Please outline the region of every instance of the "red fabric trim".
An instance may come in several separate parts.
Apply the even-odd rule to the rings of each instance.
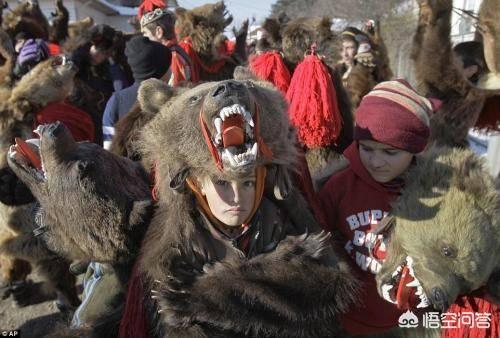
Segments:
[[[198,56],[192,45],[192,41],[190,37],[186,37],[178,44],[183,48],[186,53],[191,59],[193,68],[192,66],[191,74],[193,83],[196,83],[200,81],[200,75],[201,69],[208,73],[213,74],[218,72],[225,64],[227,60],[219,60],[214,62],[210,65],[207,65],[202,62]]]
[[[55,43],[51,42],[48,42],[47,44],[49,51],[49,55],[52,56],[59,55],[61,53],[61,49],[59,45]]]
[[[149,329],[144,307],[144,290],[142,281],[138,270],[140,259],[137,259],[131,274],[128,287],[126,303],[122,319],[120,323],[119,333],[118,338],[149,338]]]
[[[216,163],[217,168],[221,171],[223,171],[223,165],[221,157],[220,157],[218,152],[211,139],[210,131],[209,131],[207,126],[203,118],[203,107],[200,111],[199,116],[199,121],[205,140],[205,142],[210,152]]]

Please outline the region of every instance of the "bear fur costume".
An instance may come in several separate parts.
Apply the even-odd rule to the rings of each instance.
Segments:
[[[13,38],[20,32],[24,32],[31,38],[40,38],[44,40],[48,40],[49,32],[49,24],[47,19],[39,7],[38,1],[34,0],[24,0],[14,10],[6,12],[3,17],[2,28]]]
[[[27,305],[37,297],[43,297],[51,295],[56,291],[61,305],[71,308],[76,307],[79,303],[75,286],[76,278],[69,273],[69,262],[48,249],[42,239],[33,237],[32,231],[34,228],[32,195],[17,179],[7,166],[7,152],[15,137],[30,138],[32,134],[33,116],[29,116],[20,110],[14,113],[11,105],[12,91],[10,74],[12,70],[14,51],[10,39],[4,31],[0,30],[1,42],[0,53],[2,58],[6,61],[0,69],[1,78],[0,91],[1,100],[0,111],[0,170],[2,174],[2,189],[9,185],[13,190],[6,191],[2,190],[2,202],[0,208],[0,273],[5,292],[4,296],[13,291],[12,287],[14,282],[18,283],[14,295],[18,305]],[[41,289],[30,289],[29,284],[23,283],[33,268],[37,269],[44,280]],[[46,78],[48,84],[53,79]]]
[[[436,97],[443,101],[442,108],[431,117],[431,140],[443,145],[456,146],[467,146],[466,138],[469,130],[475,126],[496,129],[500,128],[500,111],[498,104],[494,105],[496,120],[484,125],[478,125],[483,111],[489,100],[498,99],[500,90],[482,90],[469,83],[461,73],[454,58],[450,36],[451,26],[452,0],[440,0],[438,1],[420,1],[420,10],[418,26],[414,38],[412,56],[414,63],[418,90],[427,96]],[[488,23],[495,31],[500,31],[499,22],[495,16],[500,10],[500,3],[496,1],[490,1],[484,0],[480,14],[480,21]],[[487,11],[483,9],[486,5],[490,6]],[[496,58],[500,61],[500,52]],[[495,40],[500,41],[500,37]]]
[[[218,81],[232,78],[234,70],[237,66],[245,63],[247,59],[246,46],[246,40],[248,28],[248,20],[244,21],[239,30],[234,29],[233,32],[236,39],[233,51],[227,50],[220,52],[226,48],[225,41],[227,38],[223,34],[225,28],[231,23],[233,18],[229,14],[229,17],[224,2],[220,1],[212,4],[207,4],[188,10],[181,7],[176,8],[176,30],[177,38],[182,46],[190,57],[195,70],[199,68],[199,81]],[[195,55],[183,46],[183,43],[190,45]]]
[[[42,162],[42,169],[37,170],[19,154],[15,154],[15,147],[10,150],[8,159],[9,165],[29,188],[40,204],[39,214],[43,214],[44,238],[51,248],[71,260],[84,260],[115,264],[128,264],[134,259],[151,210],[150,194],[147,176],[140,166],[133,162],[109,153],[95,144],[88,142],[75,142],[69,131],[62,123],[57,122],[52,124],[42,125],[37,129],[40,139],[39,155]]]
[[[69,13],[67,9],[64,5],[62,0],[56,0],[56,11],[51,13],[52,19],[52,23],[49,29],[49,41],[61,45],[68,37]]]
[[[353,122],[351,105],[348,94],[342,83],[341,76],[335,68],[338,46],[337,37],[331,30],[331,20],[327,18],[299,18],[292,20],[283,17],[277,18],[272,17],[265,20],[263,27],[268,35],[257,42],[256,52],[278,51],[282,54],[284,62],[291,74],[304,57],[304,53],[309,50],[312,44],[316,42],[318,55],[324,56],[324,61],[328,68],[336,92],[338,105],[343,122],[342,129],[338,139],[338,144],[326,147],[306,149],[305,153],[312,179],[316,186],[321,186],[331,174],[345,167],[347,163],[340,154],[352,142],[353,132]],[[238,67],[235,72],[235,79],[258,79],[248,68]]]
[[[141,85],[139,97],[153,97],[152,93],[163,92],[163,102],[157,100],[141,102],[144,110],[152,111],[156,107],[156,116],[142,131],[143,149],[147,162],[155,163],[156,187],[159,198],[157,210],[145,236],[138,268],[138,276],[142,281],[146,314],[151,335],[156,337],[295,336],[304,337],[314,335],[321,336],[337,332],[336,316],[355,298],[355,285],[345,264],[337,261],[325,236],[320,234],[307,235],[319,228],[298,191],[288,183],[297,157],[294,133],[290,131],[283,97],[268,84],[261,82],[231,80],[205,84],[180,92],[157,80],[148,80]],[[249,108],[257,129],[246,136],[252,144],[260,134],[259,148],[270,150],[272,157],[258,155],[256,162],[267,167],[266,187],[262,204],[280,209],[289,217],[288,226],[274,232],[272,244],[264,254],[260,238],[250,251],[248,259],[236,254],[234,247],[226,248],[227,256],[213,250],[222,242],[203,230],[193,197],[187,190],[186,177],[190,175],[220,175],[236,177],[240,174],[223,153],[215,138],[204,139],[200,122],[200,115],[205,122],[208,135],[217,135],[213,120],[223,107],[236,104]],[[207,144],[212,144],[221,157],[224,173],[219,172]],[[279,196],[288,195],[287,199],[279,201],[275,196],[277,190]],[[269,227],[281,221],[269,219]],[[121,325],[131,325],[125,317]]]
[[[454,311],[452,306],[460,295],[470,295],[473,291],[483,288],[493,305],[492,322],[492,330],[499,330],[500,302],[500,191],[495,188],[495,182],[484,168],[484,162],[470,150],[433,145],[416,158],[416,164],[412,166],[406,175],[406,184],[391,213],[392,217],[384,231],[390,231],[390,240],[385,261],[376,277],[380,295],[389,294],[393,301],[400,284],[393,284],[399,280],[394,274],[399,275],[403,267],[408,266],[412,277],[418,279],[418,285],[414,285],[414,291],[423,291],[423,296],[415,296],[416,300],[409,300],[415,307],[424,297],[434,309],[444,312]],[[497,336],[498,331],[490,331],[492,337]],[[403,284],[410,283],[406,279]]]

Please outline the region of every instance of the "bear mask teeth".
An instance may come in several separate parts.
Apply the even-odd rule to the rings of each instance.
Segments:
[[[213,142],[216,147],[223,162],[230,165],[233,168],[240,168],[251,164],[257,160],[258,150],[258,145],[254,138],[254,130],[255,124],[251,113],[240,104],[235,104],[221,109],[218,115],[214,118],[213,123],[216,133],[213,138]]]
[[[413,261],[412,257],[408,256],[406,258],[406,262],[397,267],[396,269],[392,274],[392,284],[383,284],[381,287],[382,297],[389,302],[398,305],[398,308],[407,309],[412,305],[417,307],[415,308],[424,308],[430,306],[429,300],[419,280],[416,278],[413,266]],[[411,298],[419,298],[414,300]],[[415,304],[417,300],[419,304]]]

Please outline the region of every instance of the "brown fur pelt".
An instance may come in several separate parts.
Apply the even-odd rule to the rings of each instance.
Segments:
[[[49,41],[59,44],[61,44],[65,41],[68,36],[69,13],[67,9],[64,5],[62,0],[56,0],[56,11],[53,13],[51,13],[52,17],[52,23],[49,29]]]
[[[360,64],[355,64],[352,69],[347,79],[346,84],[346,89],[349,93],[351,103],[353,107],[358,107],[363,97],[370,92],[373,87],[377,84],[374,74],[375,69],[373,68],[367,67]]]
[[[415,74],[419,91],[425,95],[438,98],[443,101],[443,106],[431,118],[430,124],[431,130],[431,140],[443,145],[456,146],[467,146],[466,136],[470,128],[474,127],[481,113],[485,101],[488,97],[500,95],[500,91],[487,91],[476,88],[463,77],[453,53],[450,39],[452,0],[442,0],[433,2],[421,1],[419,21],[413,44],[412,57],[415,67]]]
[[[495,47],[493,52],[495,57],[495,64],[497,72],[500,72],[500,23],[498,19],[498,13],[500,13],[500,2],[493,0],[485,0],[481,2],[479,14],[479,18],[480,24],[488,28],[492,32],[495,43]]]
[[[185,277],[184,270],[179,266],[185,258],[176,253],[176,249],[165,251],[161,261],[172,264],[162,265],[163,273],[158,276],[160,281],[167,281],[166,277],[174,278],[173,281],[153,285],[158,302],[154,308],[161,311],[161,320],[164,331],[158,329],[153,336],[188,337],[291,337],[334,336],[340,334],[336,315],[346,310],[346,306],[352,301],[356,289],[354,284],[349,284],[351,277],[347,269],[326,266],[321,263],[323,252],[330,245],[317,235],[297,237],[290,236],[280,242],[275,250],[247,259],[232,257],[219,262],[206,262],[202,272],[195,273],[193,278]],[[177,246],[182,250],[190,250],[173,240],[162,242],[162,245]],[[152,261],[146,260],[143,267],[148,273],[152,273]],[[170,223],[170,219],[162,221],[162,226]],[[147,240],[146,245],[153,245],[157,243]]]
[[[11,39],[7,33],[2,29],[0,29],[0,87],[5,88],[10,88],[12,81],[12,71],[16,59],[14,47]],[[6,102],[2,100],[2,105]]]
[[[81,20],[74,22],[68,24],[68,39],[64,42],[63,48],[65,52],[71,52],[90,40],[90,28],[94,25],[94,21],[90,16]]]
[[[152,212],[148,179],[146,174],[138,164],[110,153],[99,146],[88,142],[76,143],[67,128],[59,122],[41,127],[41,144],[40,153],[44,167],[45,179],[40,179],[34,172],[27,170],[12,156],[8,157],[9,166],[28,187],[41,205],[38,216],[43,222],[43,237],[50,249],[71,260],[93,261],[114,264],[127,264],[135,259],[139,244]]]
[[[291,175],[298,156],[295,146],[295,134],[289,131],[285,103],[281,94],[266,83],[250,81],[227,81],[203,84],[188,90],[174,89],[157,80],[147,80],[140,86],[139,99],[142,109],[152,111],[156,106],[156,115],[142,131],[142,150],[149,162],[154,162],[159,201],[158,208],[145,236],[139,270],[145,281],[146,300],[152,334],[159,337],[195,337],[268,336],[279,337],[296,336],[301,337],[335,335],[338,331],[338,316],[355,297],[356,286],[346,266],[338,262],[331,250],[328,237],[323,234],[292,236],[317,229],[318,225],[301,196],[293,186],[289,187],[288,198],[280,202],[273,198],[273,190]],[[236,103],[248,107],[254,117],[259,106],[260,134],[273,154],[272,158],[258,157],[258,163],[268,168],[265,196],[259,208],[267,228],[277,226],[271,237],[277,246],[267,244],[263,238],[249,250],[249,256],[245,257],[231,245],[219,251],[222,240],[218,239],[203,226],[203,216],[198,212],[192,195],[183,184],[186,176],[240,177],[241,172],[226,166],[223,174],[217,169],[205,143],[199,122],[200,110],[209,122],[222,108]],[[221,87],[226,91],[222,101],[213,98]],[[213,125],[209,123],[208,129],[213,133]]]
[[[73,88],[73,79],[77,70],[68,65],[57,67],[52,67],[52,60],[50,59],[40,63],[17,82],[8,101],[15,118],[22,120],[26,118],[28,114],[34,114],[40,109],[46,106],[48,103],[61,101],[67,97]]]
[[[48,39],[49,27],[48,21],[42,12],[37,2],[27,1],[28,0],[22,2],[12,11],[5,13],[3,17],[2,27],[13,39],[18,32],[25,32],[32,38],[40,38],[46,40]]]
[[[115,135],[111,144],[110,151],[115,154],[126,157],[134,161],[140,161],[142,157],[138,145],[139,137],[141,130],[155,115],[143,111],[138,103],[136,103],[127,114],[116,123],[115,128]]]
[[[412,257],[415,276],[418,278],[432,306],[443,311],[454,302],[458,295],[465,295],[486,285],[488,294],[498,301],[500,297],[500,280],[497,275],[500,270],[500,192],[495,187],[494,180],[484,168],[483,160],[470,150],[437,146],[433,145],[416,158],[416,163],[407,173],[406,185],[391,213],[394,217],[394,225],[391,231],[391,237],[386,260],[377,276],[378,287],[392,279],[392,274],[400,264],[405,262],[407,256]]]
[[[222,59],[226,61],[224,65],[217,72],[213,73],[208,72],[202,68],[200,71],[200,77],[201,81],[217,81],[232,78],[235,67],[246,62],[247,58],[246,51],[246,39],[248,28],[248,20],[245,20],[239,30],[233,29],[233,33],[236,39],[234,53],[229,56],[220,56],[218,51],[221,43],[227,38],[223,35],[224,30],[232,21],[232,16],[228,15],[225,5],[222,1],[212,4],[207,4],[188,10],[180,7],[176,9],[176,30],[179,41],[187,37],[191,39],[193,48],[201,62],[207,66]]]
[[[295,66],[304,59],[304,54],[309,50],[314,42],[317,46],[316,52],[320,55],[324,56],[324,60],[327,65],[333,66],[338,55],[337,38],[331,30],[331,19],[325,17],[321,18],[300,18],[289,21],[282,30],[282,45],[281,47],[287,63]]]

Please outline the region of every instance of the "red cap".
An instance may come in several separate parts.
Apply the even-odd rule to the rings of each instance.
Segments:
[[[383,82],[374,87],[372,91],[363,98],[355,114],[356,122],[354,134],[354,140],[368,139],[383,143],[413,153],[419,153],[425,149],[430,135],[429,122],[431,114],[438,109],[441,103],[437,100],[429,99],[419,95],[405,80],[398,79],[391,81]]]

